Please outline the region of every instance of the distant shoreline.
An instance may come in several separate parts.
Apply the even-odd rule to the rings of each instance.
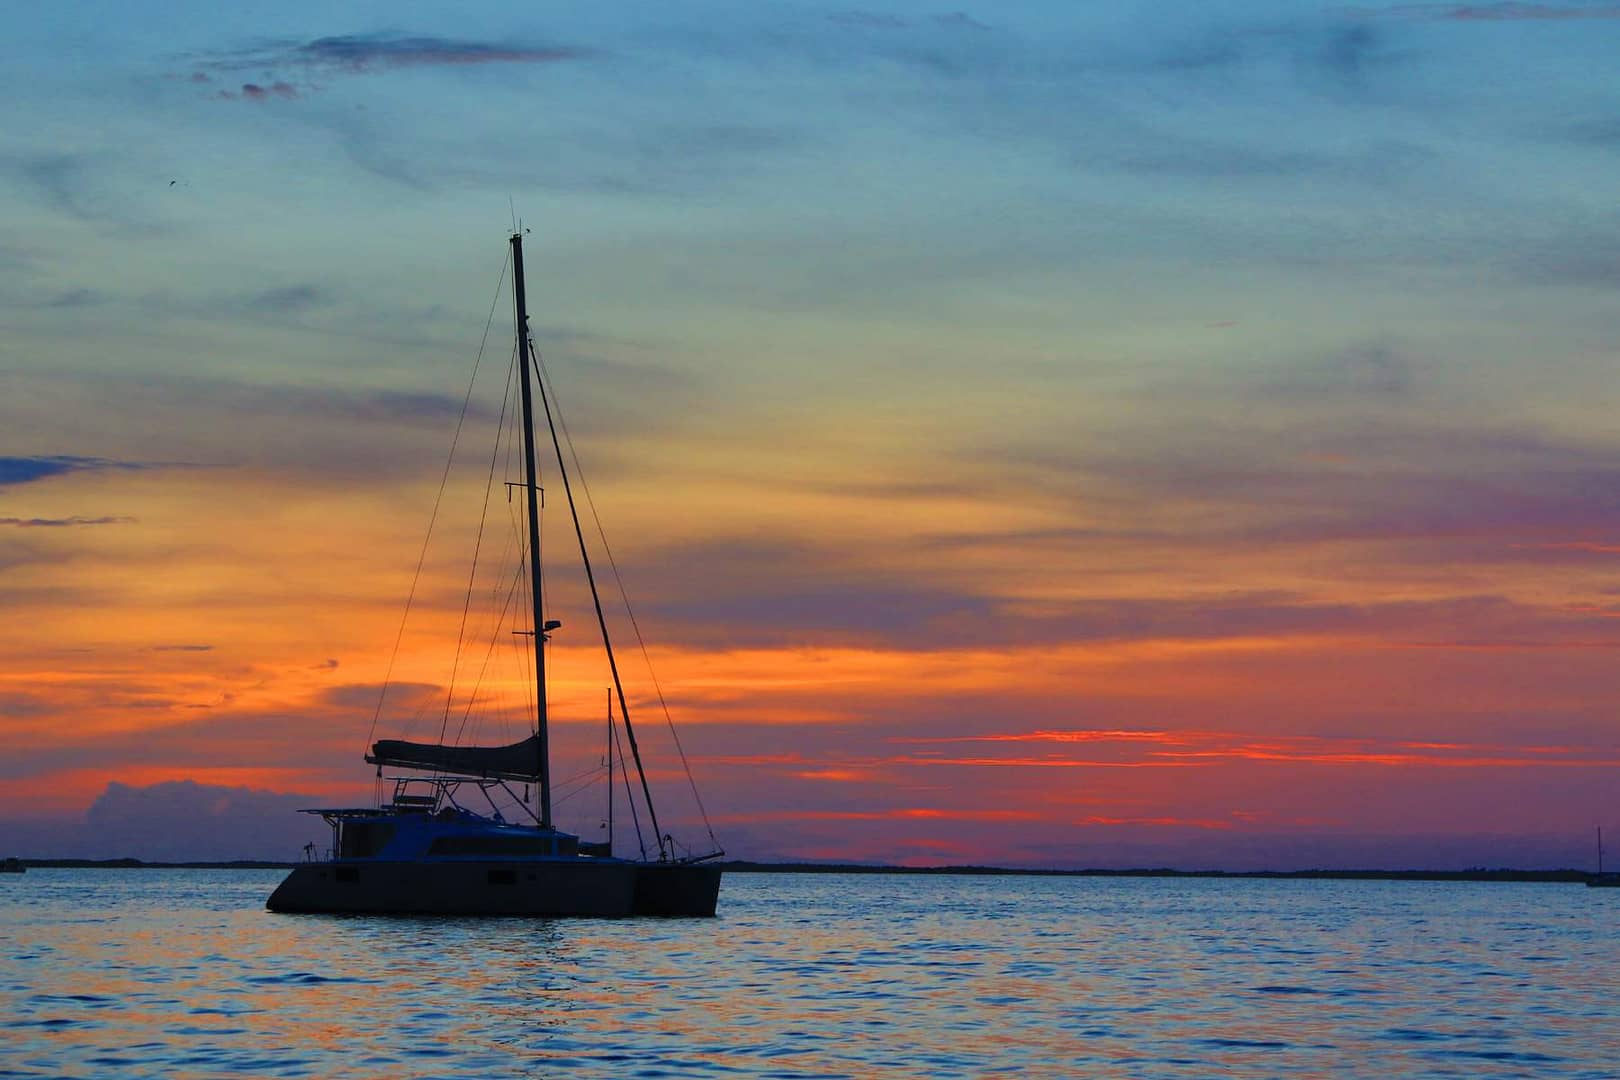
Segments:
[[[1583,883],[1594,876],[1591,872],[1573,869],[1525,870],[1501,868],[1477,868],[1458,871],[1418,870],[1321,869],[1278,871],[1181,870],[1168,868],[1102,869],[1040,869],[973,866],[908,867],[870,864],[770,863],[732,860],[714,864],[729,872],[752,873],[1068,877],[1323,880],[1367,880],[1538,883]],[[28,868],[119,869],[290,869],[294,862],[254,860],[168,862],[131,859],[24,859],[19,860]]]

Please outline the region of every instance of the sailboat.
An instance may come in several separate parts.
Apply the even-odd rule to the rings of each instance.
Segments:
[[[1586,883],[1587,887],[1620,887],[1620,873],[1614,872],[1604,872],[1604,852],[1602,830],[1600,825],[1597,829],[1597,873],[1587,878]]]
[[[517,742],[490,747],[384,739],[374,742],[364,760],[377,768],[379,801],[372,807],[311,809],[332,827],[332,847],[322,854],[313,845],[266,901],[270,911],[293,913],[361,913],[619,917],[644,915],[714,916],[722,872],[712,861],[723,852],[678,857],[674,839],[661,831],[620,677],[544,380],[530,378],[539,361],[528,326],[521,228],[510,237],[522,425],[523,484],[525,510],[528,595],[532,636],[534,673],[533,732]],[[611,825],[607,843],[592,843],[559,829],[553,821],[545,643],[561,623],[545,618],[533,398],[539,396],[567,501],[641,795],[657,844],[657,857],[624,858],[613,855]],[[610,824],[613,747],[616,741],[610,696],[608,776]],[[524,807],[532,821],[508,821],[501,807]],[[537,808],[527,811],[529,785],[537,789]],[[385,777],[383,769],[406,770],[406,774]],[[511,789],[512,784],[525,785],[522,800]]]

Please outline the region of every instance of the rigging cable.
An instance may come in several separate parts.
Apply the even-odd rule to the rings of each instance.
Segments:
[[[584,793],[593,789],[594,784],[605,770],[602,766],[597,767],[554,786],[554,790],[560,793],[554,797],[554,803],[560,805]]]
[[[496,308],[498,304],[511,256],[509,250],[504,260],[472,372],[457,421],[450,450],[437,492],[427,531],[416,566],[399,628],[365,742],[368,752],[372,742],[397,658],[434,527],[454,460],[455,452],[467,413]]]
[[[641,829],[633,791],[630,783],[629,770],[623,767],[624,757],[622,746],[619,739],[618,730],[616,726],[613,731],[614,748],[618,751],[618,759],[621,764],[620,772],[623,778],[627,800],[631,813],[638,846],[642,860],[646,861],[647,853]]]
[[[567,471],[548,392],[548,380],[541,365],[539,351],[533,347],[532,338],[529,343],[539,384],[539,392],[559,470],[559,475],[569,507],[581,561],[589,587],[603,645],[615,690],[619,699],[621,713],[658,849],[660,862],[666,861],[666,838],[659,826],[645,770],[628,713],[628,708],[606,620]]]
[[[447,689],[439,741],[442,746],[447,730],[460,658],[466,639],[466,626],[476,579],[476,573],[486,524],[489,495],[492,488],[495,466],[499,451],[499,440],[497,439],[492,451],[466,592],[450,679]],[[503,395],[501,419],[503,425],[510,395],[511,373],[517,366],[517,347],[515,341],[508,375],[507,388]]]
[[[515,575],[511,585],[507,591],[506,598],[496,622],[496,628],[488,645],[472,692],[475,698],[481,688],[491,660],[496,653],[500,627],[504,622],[518,591],[519,580]],[[473,700],[469,699],[468,705],[463,713],[456,737],[456,745],[460,745],[473,707]]]
[[[490,676],[492,662],[496,664],[506,655],[498,649],[501,637],[506,636],[515,649],[519,641],[515,635],[503,635],[522,576],[523,544],[519,536],[521,530],[514,521],[510,530],[502,531],[504,542],[496,559],[485,561],[492,566],[513,568],[509,578],[497,573],[490,575],[488,603],[493,619],[485,635],[487,644],[475,684],[476,690],[481,692]],[[508,419],[515,419],[516,410],[512,408],[516,362],[514,342],[514,354],[506,383],[501,412],[492,449],[491,470],[499,466],[503,445],[508,459],[502,476],[510,476],[511,447],[508,442]],[[493,719],[509,718],[508,713],[497,701],[498,694],[492,690],[484,699],[491,704],[483,713],[475,715],[471,708],[464,710],[456,734],[456,744],[481,743],[483,736],[479,729],[485,715]],[[507,742],[510,724],[500,727],[498,738]],[[508,483],[506,501],[511,511],[511,487]],[[487,493],[483,520],[487,529]],[[477,640],[478,635],[469,633],[467,641]],[[498,679],[493,685],[507,685]]]
[[[651,661],[649,652],[628,598],[628,594],[585,478],[561,408],[561,402],[557,401],[557,420],[574,466],[574,474],[578,479],[630,623],[632,627],[662,710],[709,838],[717,850],[721,847],[714,833],[665,698]],[[556,391],[542,360],[536,351],[536,362],[553,400],[557,400]]]
[[[526,544],[516,511],[509,514],[511,529],[498,563],[516,566],[509,583],[498,579],[491,585],[491,602],[501,598],[503,587],[505,592],[474,684],[473,697],[463,711],[455,739],[458,746],[468,737],[477,742],[478,722],[473,722],[472,735],[467,733],[477,695],[481,691],[491,663],[504,654],[498,648],[501,628],[507,624],[508,613],[513,610],[513,603],[527,580],[526,561],[523,557]],[[498,459],[503,442],[507,449],[504,475],[512,475],[512,456],[515,437],[512,430],[517,423],[517,411],[509,408],[516,365],[515,356],[510,370],[498,428],[504,438],[498,436],[492,457]],[[514,631],[509,640],[523,679],[531,692],[533,684],[533,655],[518,645],[515,637],[523,631]],[[504,557],[515,545],[517,557],[509,560]]]

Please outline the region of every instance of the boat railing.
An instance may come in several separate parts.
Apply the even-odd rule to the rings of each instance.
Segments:
[[[526,786],[521,796],[505,779],[485,777],[431,776],[392,776],[393,793],[388,802],[378,806],[383,811],[397,813],[435,813],[449,807],[484,816],[480,811],[463,805],[457,795],[464,788],[474,788],[487,806],[487,815],[500,822],[505,822],[508,814],[517,814],[520,818],[539,823],[539,816],[529,804]],[[501,803],[496,800],[497,793],[506,796]]]

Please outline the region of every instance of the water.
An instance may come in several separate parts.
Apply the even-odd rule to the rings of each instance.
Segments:
[[[1617,1077],[1620,1063],[1620,892],[1568,885],[728,874],[717,920],[559,921],[276,916],[261,907],[279,872],[36,870],[0,880],[0,1077],[639,1077],[1104,1076],[1135,1077]]]

